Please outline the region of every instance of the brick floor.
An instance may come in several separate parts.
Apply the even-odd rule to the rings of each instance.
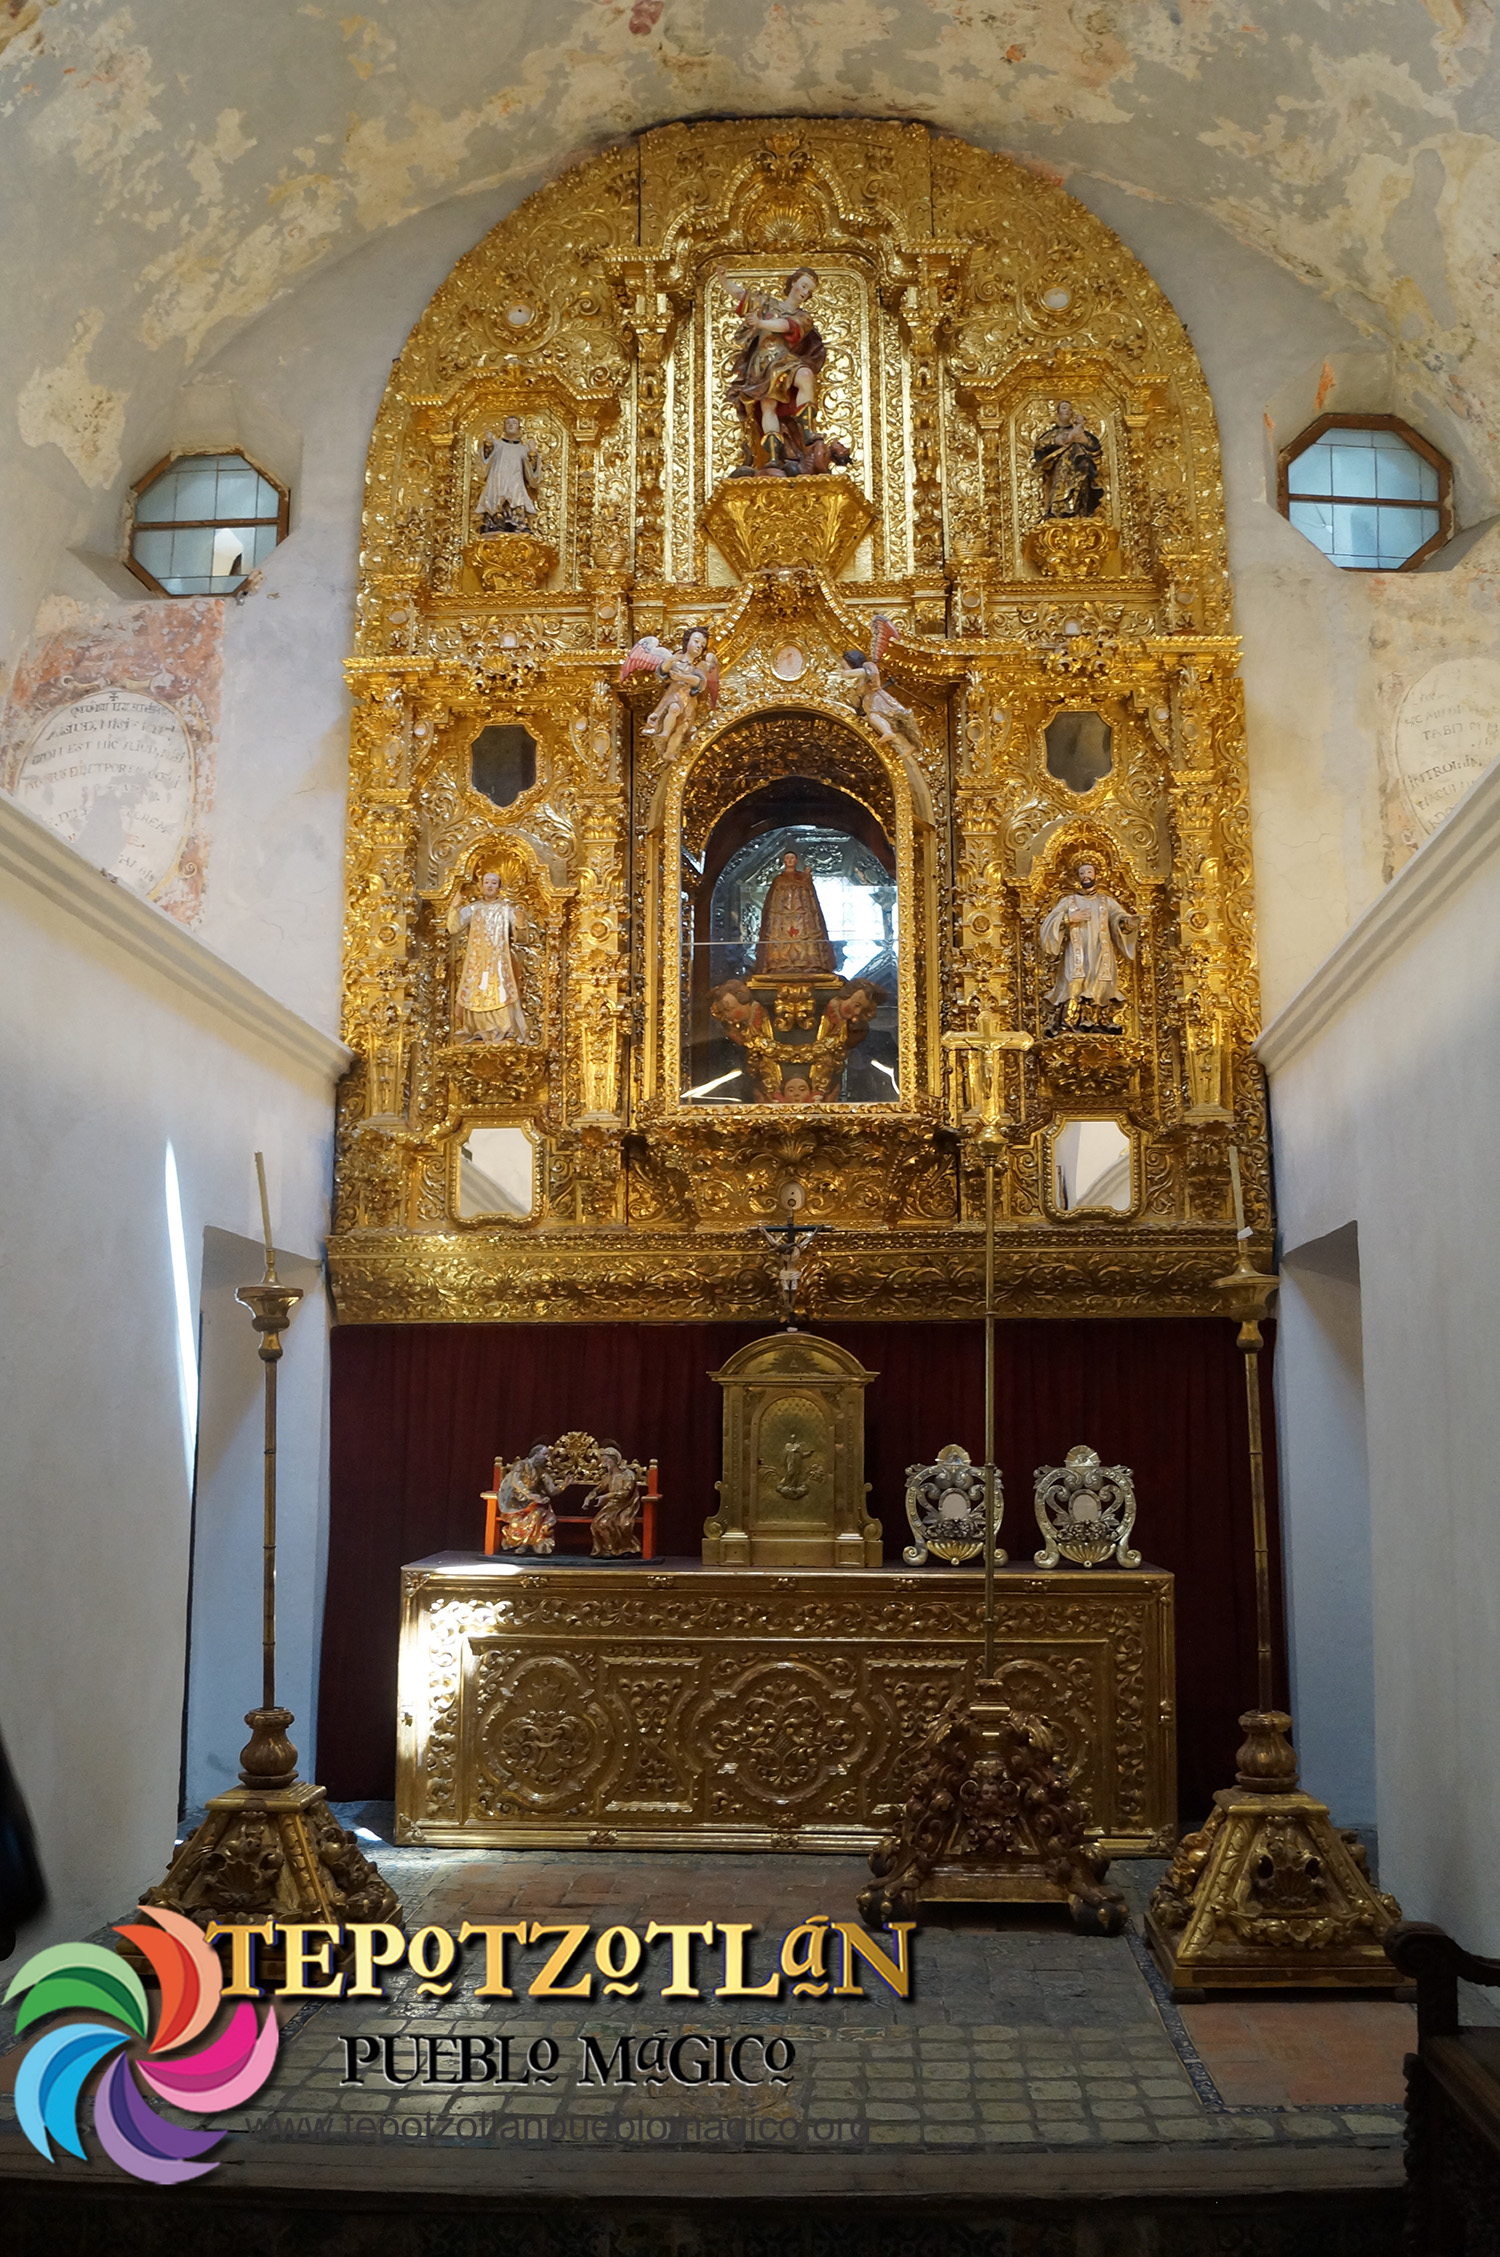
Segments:
[[[1219,2001],[1181,2008],[1182,2019],[1198,2053],[1227,2106],[1319,2106],[1402,2102],[1404,2098],[1403,2056],[1416,2047],[1416,2015],[1413,2006],[1381,2000],[1298,2000]]]
[[[1401,2133],[1399,2059],[1413,2037],[1411,2010],[1368,2002],[1250,2003],[1173,2010],[1160,2004],[1129,1938],[1080,1937],[1049,1911],[925,1923],[914,1940],[915,1991],[905,2002],[867,1979],[864,1998],[715,1999],[723,1945],[696,1945],[700,1998],[663,2000],[668,1947],[649,1946],[636,1999],[593,1997],[532,1999],[524,1991],[541,1958],[532,1946],[514,1960],[515,2000],[475,2000],[479,1948],[465,1953],[460,1984],[448,1998],[422,1998],[408,1969],[390,1979],[386,2003],[336,2001],[302,2010],[287,2029],[272,2086],[228,2123],[248,2163],[291,2142],[323,2151],[376,2150],[382,2173],[419,2147],[588,2146],[855,2153],[876,2150],[966,2154],[986,2151],[1347,2145],[1389,2147]],[[751,1922],[750,1981],[770,1973],[779,1936],[812,1914],[851,1920],[867,1868],[853,1857],[398,1850],[369,1847],[402,1899],[406,1926],[548,1918],[644,1929],[649,1922]],[[387,2085],[379,2067],[348,2087],[345,2035],[445,2036],[508,2033],[517,2064],[537,2039],[558,2049],[550,2080],[473,2087]],[[784,2084],[695,2086],[640,2074],[629,2084],[588,2074],[587,2036],[612,2057],[623,2032],[728,2038],[748,2030],[790,2041],[796,2058]],[[6,2092],[21,2054],[4,2050],[14,2015],[0,2017],[0,2131],[14,2123]],[[1134,1902],[1159,1871],[1116,1867]]]

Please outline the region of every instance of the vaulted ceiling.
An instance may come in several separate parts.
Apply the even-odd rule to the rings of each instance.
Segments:
[[[8,300],[0,367],[23,449],[59,449],[78,478],[97,490],[117,479],[129,399],[149,379],[191,370],[300,279],[432,204],[482,194],[475,234],[532,187],[599,143],[672,118],[797,112],[908,117],[1016,155],[1067,183],[1093,178],[1140,197],[1187,205],[1301,277],[1407,366],[1407,377],[1467,427],[1476,458],[1500,457],[1500,79],[1487,0],[635,0],[360,0],[363,12],[293,0],[234,7],[222,0],[0,0],[0,205],[5,213]]]

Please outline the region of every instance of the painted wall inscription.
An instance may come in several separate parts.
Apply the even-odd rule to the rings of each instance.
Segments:
[[[1481,657],[1442,661],[1428,670],[1408,691],[1399,710],[1395,735],[1397,761],[1403,792],[1422,835],[1430,834],[1500,751],[1500,660]]]
[[[223,606],[215,599],[86,609],[66,600],[46,605],[19,665],[0,729],[0,785],[88,860],[186,923],[195,920],[202,902],[222,666]]]
[[[52,712],[43,720],[17,772],[13,793],[18,802],[79,850],[92,865],[153,897],[174,874],[192,815],[193,755],[188,733],[172,707],[135,691],[112,688],[91,693]]]

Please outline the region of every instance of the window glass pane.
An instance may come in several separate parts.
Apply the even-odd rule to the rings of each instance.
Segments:
[[[1396,569],[1438,531],[1439,517],[1437,510],[1388,508],[1377,511],[1381,568]]]
[[[1333,545],[1331,504],[1294,500],[1289,503],[1289,518],[1293,526],[1315,544],[1324,554],[1331,555]]]
[[[209,465],[195,463],[179,465],[166,475],[172,490],[170,509],[162,512],[177,521],[212,517],[215,513],[217,478],[214,468]]]
[[[1439,474],[1437,467],[1417,456],[1419,487],[1421,499],[1435,503],[1440,499]]]
[[[216,536],[212,528],[196,528],[189,530],[179,530],[173,534],[171,572],[174,577],[207,577],[211,574],[213,549]]]
[[[258,476],[256,482],[257,491],[254,514],[258,517],[277,518],[280,508],[280,496],[274,486],[267,480]]]
[[[221,468],[218,475],[216,503],[212,513],[223,519],[247,518],[261,514],[258,504],[258,492],[263,482],[247,465],[234,468]]]
[[[1409,448],[1403,445],[1400,449],[1382,448],[1375,455],[1376,482],[1375,491],[1380,499],[1415,500],[1419,497],[1419,470],[1430,468]]]
[[[276,525],[272,523],[244,529],[246,568],[252,568],[261,563],[277,544],[278,534]]]
[[[1358,558],[1372,565],[1378,551],[1377,526],[1377,512],[1373,507],[1334,505],[1334,556],[1341,562]]]
[[[147,530],[137,530],[132,543],[132,554],[137,562],[154,577],[161,581],[170,572],[173,535],[169,529]]]
[[[1334,496],[1374,497],[1375,468],[1372,449],[1343,445],[1344,434],[1340,434],[1340,441],[1331,448]],[[1369,434],[1347,434],[1351,438],[1368,438]]]
[[[1324,442],[1317,442],[1288,465],[1288,490],[1295,494],[1328,495],[1332,490],[1331,450]]]

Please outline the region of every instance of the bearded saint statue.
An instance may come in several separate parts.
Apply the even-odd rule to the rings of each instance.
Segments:
[[[788,849],[783,856],[783,868],[773,878],[763,905],[755,963],[756,974],[811,974],[831,972],[837,968],[837,953],[829,937],[811,873],[798,865],[796,854]]]

